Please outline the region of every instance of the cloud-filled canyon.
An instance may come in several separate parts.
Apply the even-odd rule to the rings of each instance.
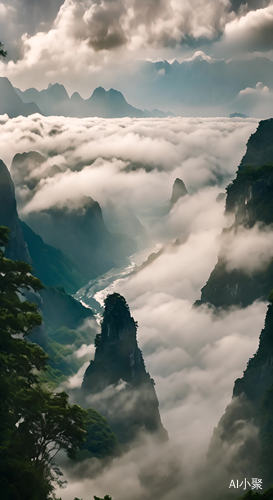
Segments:
[[[215,480],[215,499],[220,488],[226,490],[227,472],[219,469],[217,481],[206,464],[206,455],[213,431],[231,398],[233,381],[241,376],[248,360],[257,349],[259,334],[263,326],[267,303],[258,300],[246,308],[235,307],[217,314],[206,305],[193,307],[217,261],[217,256],[226,253],[229,267],[250,274],[271,260],[272,232],[257,226],[225,234],[221,231],[233,223],[232,215],[225,214],[225,188],[235,176],[237,167],[245,153],[247,140],[259,125],[255,119],[204,118],[179,118],[119,119],[44,117],[36,114],[25,118],[1,117],[2,137],[0,155],[9,167],[14,181],[20,217],[44,237],[48,234],[46,217],[53,210],[67,214],[77,210],[84,211],[89,198],[98,201],[108,230],[134,233],[134,227],[129,231],[133,214],[142,228],[137,245],[124,266],[125,276],[112,277],[103,287],[95,278],[76,294],[87,304],[89,299],[89,286],[97,292],[91,297],[101,304],[108,293],[118,292],[125,297],[138,324],[138,340],[148,371],[154,379],[163,423],[169,434],[169,443],[158,444],[146,436],[133,448],[103,467],[94,459],[82,467],[64,464],[64,473],[69,485],[58,492],[64,500],[77,496],[88,499],[91,491],[98,495],[109,493],[117,500],[128,499],[127,481],[131,499],[136,500],[160,493],[160,500],[175,500],[185,492],[193,499],[199,498],[200,490],[210,491]],[[176,178],[183,179],[188,192],[171,206],[170,201],[173,183]],[[82,367],[65,385],[68,390],[79,388],[87,363],[85,356]],[[95,351],[84,343],[78,356]],[[199,479],[192,484],[195,474]]]

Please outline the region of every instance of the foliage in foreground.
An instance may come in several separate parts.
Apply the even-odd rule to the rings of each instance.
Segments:
[[[46,500],[52,496],[55,484],[60,474],[54,463],[54,459],[59,450],[64,450],[69,457],[73,457],[85,438],[86,411],[79,407],[68,403],[68,396],[65,392],[54,394],[42,386],[39,375],[46,367],[47,357],[43,350],[37,345],[27,341],[27,337],[34,327],[41,323],[41,318],[37,310],[37,306],[24,299],[23,290],[38,291],[42,286],[39,280],[31,275],[31,267],[23,262],[16,262],[5,258],[3,250],[8,240],[8,229],[0,226],[0,391],[1,395],[0,408],[0,479],[1,500]]]

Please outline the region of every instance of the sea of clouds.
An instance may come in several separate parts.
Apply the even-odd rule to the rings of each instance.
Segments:
[[[224,215],[224,199],[218,196],[233,177],[244,153],[248,138],[256,129],[257,121],[252,119],[202,118],[128,119],[105,120],[96,118],[80,119],[35,116],[11,119],[1,117],[0,157],[10,166],[15,153],[35,151],[44,156],[39,165],[27,161],[20,172],[12,167],[21,218],[54,206],[64,207],[83,204],[85,196],[91,196],[99,202],[106,214],[108,205],[133,212],[145,229],[148,244],[147,255],[155,248],[162,250],[155,259],[136,272],[116,281],[100,293],[100,300],[108,292],[116,291],[125,296],[134,317],[139,323],[138,340],[143,353],[147,369],[155,380],[162,420],[171,440],[164,445],[152,442],[146,435],[132,450],[102,468],[95,460],[73,468],[67,466],[68,487],[59,493],[64,500],[70,500],[76,496],[85,500],[110,493],[114,500],[137,500],[155,497],[161,500],[176,500],[184,495],[188,498],[200,498],[200,488],[207,488],[215,480],[214,471],[205,468],[205,457],[213,431],[231,398],[234,380],[241,375],[249,358],[256,351],[267,305],[259,301],[246,309],[235,309],[215,315],[207,307],[197,308],[192,307],[216,262],[220,248],[229,246],[230,266],[242,268],[248,273],[257,268],[259,253],[266,254],[271,246],[272,234],[256,227],[248,234],[241,232],[231,241],[222,243],[221,230],[230,223]],[[173,182],[177,176],[182,178],[190,192],[170,209],[169,201]],[[246,244],[258,249],[246,262],[244,258]],[[70,387],[79,386],[83,373],[83,369],[70,382]],[[224,491],[229,487],[222,482],[218,487]]]

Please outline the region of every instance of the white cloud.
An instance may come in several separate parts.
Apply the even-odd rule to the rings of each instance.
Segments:
[[[242,372],[249,357],[255,352],[265,313],[266,304],[256,303],[244,310],[235,310],[215,316],[205,308],[196,309],[192,307],[217,260],[221,230],[224,225],[224,203],[215,201],[227,180],[234,176],[236,168],[244,151],[247,138],[257,125],[256,120],[204,119],[126,119],[120,120],[47,118],[35,116],[10,120],[2,118],[2,136],[5,141],[0,147],[1,154],[9,152],[10,159],[15,152],[36,150],[50,158],[32,170],[30,162],[19,177],[17,189],[24,189],[23,183],[32,180],[34,187],[33,192],[26,187],[25,199],[21,198],[21,209],[27,203],[25,210],[40,210],[53,204],[76,200],[88,194],[104,204],[110,201],[132,208],[144,223],[154,244],[160,244],[164,249],[155,260],[138,272],[116,282],[110,289],[124,294],[139,325],[138,338],[148,370],[155,379],[162,420],[170,435],[170,441],[165,446],[146,441],[102,469],[94,460],[84,466],[88,478],[77,480],[77,468],[66,472],[70,478],[68,488],[60,493],[65,500],[78,496],[86,500],[93,494],[104,496],[107,492],[119,500],[128,500],[128,490],[132,500],[159,496],[161,500],[176,500],[183,494],[189,494],[191,499],[198,498],[200,484],[206,485],[207,470],[203,471],[199,482],[192,485],[190,480],[200,470],[213,430],[231,397],[233,382]],[[191,194],[178,201],[171,211],[167,212],[173,179],[179,175],[185,182]],[[69,382],[72,389],[79,386],[83,370]],[[128,168],[134,162],[136,170]]]
[[[239,95],[241,96],[250,95],[256,95],[261,93],[268,94],[269,92],[269,87],[265,85],[261,82],[257,82],[255,88],[251,87],[248,87],[240,91]]]
[[[89,195],[103,204],[110,201],[123,200],[138,214],[158,210],[170,197],[172,183],[176,177],[182,177],[191,193],[203,186],[218,183],[225,185],[232,177],[243,153],[248,136],[257,126],[256,120],[246,120],[242,121],[219,118],[122,119],[110,120],[91,118],[82,120],[58,117],[44,117],[34,115],[26,118],[19,117],[12,120],[2,117],[2,140],[0,144],[0,157],[9,164],[14,154],[21,152],[37,151],[47,158],[42,164],[37,164],[30,159],[12,172],[15,181],[20,208],[24,206],[25,211],[38,210],[57,204],[63,204],[70,200],[76,201],[84,195]],[[135,169],[128,174],[133,165]]]
[[[235,47],[240,50],[255,51],[263,50],[268,51],[272,49],[273,37],[273,5],[271,0],[269,5],[263,8],[248,12],[240,17],[235,18],[226,24],[224,34],[224,43]]]
[[[21,37],[20,44],[21,57],[15,61],[10,60],[7,65],[0,63],[1,72],[10,78],[18,85],[28,85],[29,80],[40,86],[49,81],[61,80],[67,83],[71,80],[71,71],[73,66],[73,81],[84,77],[88,80],[95,73],[106,66],[113,71],[121,60],[127,60],[141,51],[169,48],[172,50],[183,42],[187,43],[191,40],[205,39],[211,41],[221,34],[227,21],[235,16],[230,10],[230,0],[212,0],[208,3],[204,0],[174,0],[167,2],[160,0],[114,0],[65,0],[50,28],[46,25],[48,31],[39,29],[39,24],[33,33],[26,19],[24,24],[26,32],[18,31]],[[14,30],[18,21],[16,17],[13,23],[14,29],[10,34],[10,38],[15,35]],[[52,4],[48,10],[53,11],[54,6]],[[15,1],[17,11],[21,9]],[[45,10],[42,15],[47,18]]]
[[[272,115],[273,93],[273,89],[259,81],[256,83],[255,87],[248,87],[241,90],[235,100],[234,105],[237,110],[245,113],[249,113],[253,116],[266,118],[270,118]]]
[[[223,237],[223,244],[221,252],[227,264],[227,269],[230,271],[237,269],[244,271],[247,274],[251,274],[254,272],[263,270],[269,265],[273,258],[273,232],[272,228],[260,227],[256,224],[253,228],[249,229],[241,227],[236,230],[229,233],[225,233]]]
[[[65,383],[63,383],[61,387],[66,390],[79,388],[81,386],[83,377],[86,370],[90,362],[88,361],[86,361],[80,368],[77,373],[70,377],[68,379]]]

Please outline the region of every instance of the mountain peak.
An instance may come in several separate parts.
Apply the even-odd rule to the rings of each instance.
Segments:
[[[106,416],[121,442],[128,442],[135,438],[138,433],[143,430],[147,432],[154,433],[161,438],[166,439],[167,434],[161,423],[156,393],[154,387],[154,383],[146,369],[141,351],[138,346],[136,337],[137,331],[137,324],[130,313],[129,307],[124,297],[117,293],[109,295],[105,301],[105,307],[101,329],[101,334],[97,335],[95,343],[96,347],[95,357],[85,372],[82,388],[85,395],[94,408]],[[100,399],[96,396],[100,392]]]
[[[81,102],[82,100],[81,96],[80,96],[79,92],[77,92],[75,91],[71,96],[71,101],[77,102]]]
[[[51,83],[48,85],[47,92],[50,94],[54,96],[54,98],[61,100],[64,100],[69,99],[68,93],[63,85],[58,83],[54,83],[54,84]]]
[[[7,77],[0,77],[0,81],[1,85],[2,88],[7,87],[5,88],[13,89],[13,87],[10,81]]]
[[[100,87],[95,88],[90,98],[90,99],[99,98],[105,97],[106,93],[106,91],[103,87],[99,86]]]

